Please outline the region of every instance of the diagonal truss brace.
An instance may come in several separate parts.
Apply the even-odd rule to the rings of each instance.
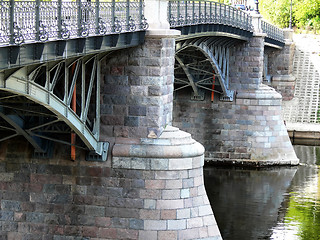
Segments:
[[[24,96],[50,110],[56,117],[60,121],[64,122],[80,137],[82,141],[90,151],[91,159],[98,159],[101,161],[105,161],[107,157],[108,144],[99,141],[100,123],[100,81],[101,58],[100,53],[89,57],[78,58],[67,60],[63,60],[54,64],[44,64],[36,66],[33,70],[29,67],[23,67],[10,74],[5,77],[3,73],[0,73],[0,89]],[[18,135],[23,135],[34,147],[38,151],[43,151],[38,141],[42,139],[52,140],[50,137],[43,135],[37,129],[37,133],[31,129],[27,130],[23,128],[23,122],[17,117],[13,118],[7,115],[2,112],[1,116],[14,128]],[[80,103],[80,113],[71,109],[70,105],[73,91],[76,87],[81,89],[77,103]],[[90,113],[89,119],[88,112],[94,102],[96,111]],[[36,80],[39,75],[41,79],[45,79],[45,83],[39,84]],[[89,72],[89,77],[85,72],[86,68]],[[71,70],[71,66],[75,66],[74,71]],[[38,74],[46,74],[42,77]],[[92,157],[96,154],[98,156]],[[87,65],[88,63],[93,65]]]

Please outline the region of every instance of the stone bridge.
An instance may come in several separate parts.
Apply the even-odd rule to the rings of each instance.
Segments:
[[[263,21],[258,11],[250,14],[216,2],[176,1],[162,1],[156,0],[115,2],[16,1],[1,1],[0,56],[0,150],[1,238],[8,239],[222,239],[204,188],[202,168],[205,160],[211,163],[263,166],[268,165],[294,165],[298,163],[281,116],[281,95],[263,83],[271,78],[279,92],[288,85],[286,81],[291,79],[292,44],[289,31],[285,32]]]

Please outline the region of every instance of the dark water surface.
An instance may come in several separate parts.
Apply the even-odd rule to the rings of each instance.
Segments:
[[[206,189],[221,233],[224,240],[254,240],[263,239],[286,240],[320,240],[320,174],[319,170],[320,160],[320,147],[312,146],[298,146],[294,146],[297,155],[300,160],[300,165],[295,167],[279,167],[256,169],[225,168],[205,167],[204,172]]]

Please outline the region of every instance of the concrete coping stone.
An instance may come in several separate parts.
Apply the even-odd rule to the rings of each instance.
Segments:
[[[153,158],[191,158],[203,155],[204,153],[204,147],[199,143],[192,139],[190,134],[182,131],[177,128],[168,125],[158,139],[150,139],[142,138],[139,144],[135,143],[116,143],[113,148],[112,153],[114,157],[130,157]]]
[[[146,37],[159,38],[172,38],[179,37],[181,35],[181,31],[173,29],[148,29],[146,32]]]
[[[240,90],[237,93],[237,98],[246,99],[277,99],[281,100],[282,98],[281,94],[275,91],[276,90],[264,84],[261,84],[259,88],[259,89]]]
[[[286,127],[288,131],[293,131],[310,132],[320,132],[320,124],[312,123],[300,123],[286,122]]]
[[[296,79],[297,78],[293,75],[273,75],[272,77],[272,81],[281,81],[294,82]]]

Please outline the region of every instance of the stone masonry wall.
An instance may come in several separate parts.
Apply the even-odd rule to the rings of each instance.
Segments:
[[[142,239],[146,240],[157,239],[167,240],[182,239],[198,239],[202,238],[221,239],[203,184],[203,146],[191,139],[190,135],[172,128],[174,138],[167,132],[166,137],[150,142],[146,139],[144,144],[138,146],[145,146],[157,149],[158,157],[153,154],[148,156],[148,151],[140,152],[140,157],[131,158],[121,157],[121,153],[126,152],[126,143],[117,146],[111,168],[109,162],[90,162],[84,161],[84,152],[77,151],[76,161],[70,161],[69,146],[61,145],[56,145],[53,159],[36,159],[31,156],[33,149],[22,137],[11,142],[7,141],[0,144],[0,239],[9,240],[91,240],[114,239]],[[167,148],[171,151],[161,151]]]
[[[264,53],[264,36],[255,35],[250,41],[236,46],[230,50],[230,88],[235,90],[234,102],[220,102],[218,94],[215,94],[215,98],[212,103],[208,92],[204,101],[190,101],[190,92],[186,91],[178,91],[175,98],[173,124],[185,131],[190,132],[195,139],[204,145],[206,150],[205,159],[209,162],[215,164],[233,164],[258,166],[269,165],[280,165],[285,164],[294,165],[299,162],[295,154],[289,138],[283,121],[281,118],[281,95],[274,90],[267,86],[262,84],[263,63]]]
[[[222,164],[248,166],[285,165],[297,164],[298,160],[295,154],[282,119],[281,118],[281,96],[272,89],[266,86],[260,90],[256,90],[246,94],[241,93],[237,94],[235,102],[221,102],[217,94],[213,102],[212,102],[209,94],[206,95],[204,101],[194,101],[190,100],[190,92],[181,92],[177,93],[174,103],[174,116],[173,124],[178,127],[192,134],[195,139],[205,146],[205,161],[211,164]]]
[[[262,81],[262,73],[261,71],[263,67],[264,42],[264,38],[260,36],[253,36],[249,41],[242,44],[239,44],[232,49],[230,54],[229,79],[229,85],[231,90],[239,91],[247,89],[258,89],[259,85]]]
[[[295,44],[291,41],[287,41],[283,49],[266,49],[266,53],[268,56],[268,75],[271,75],[272,77],[271,83],[267,83],[282,95],[282,99],[285,101],[291,100],[294,96],[295,86],[295,77],[292,75],[293,71],[293,63],[295,48]]]
[[[142,137],[156,137],[160,135],[166,125],[171,125],[172,117],[173,65],[174,67],[174,39],[165,38],[159,39],[146,38],[145,44],[135,48],[118,51],[113,54],[106,56],[101,65],[102,84],[101,89],[101,141],[109,141],[112,145],[117,138],[138,139]]]

